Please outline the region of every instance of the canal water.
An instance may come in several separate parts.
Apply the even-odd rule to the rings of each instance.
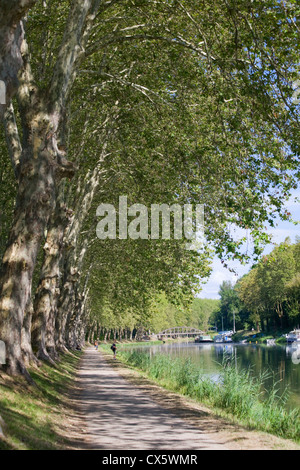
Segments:
[[[268,377],[264,383],[266,390],[271,390],[274,383],[280,397],[288,390],[288,399],[286,405],[289,408],[300,408],[300,346],[297,348],[289,345],[281,346],[270,346],[254,344],[241,344],[237,343],[223,344],[208,343],[210,344],[188,343],[173,343],[150,346],[149,347],[153,353],[159,352],[185,358],[189,358],[199,366],[203,372],[216,380],[221,369],[224,355],[229,355],[238,367],[250,369],[253,376],[259,377],[264,372]],[[141,349],[145,351],[146,346],[144,345]]]

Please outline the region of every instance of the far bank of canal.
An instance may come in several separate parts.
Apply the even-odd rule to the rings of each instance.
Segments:
[[[218,380],[218,375],[221,369],[223,360],[225,354],[230,357],[239,368],[250,368],[253,376],[258,377],[262,374],[268,375],[264,383],[267,391],[272,389],[274,383],[280,397],[288,390],[288,398],[286,404],[287,408],[300,408],[300,359],[300,352],[295,355],[295,348],[287,345],[283,346],[268,346],[256,344],[241,344],[237,343],[223,344],[218,344],[212,343],[206,344],[188,343],[168,343],[160,345],[142,345],[141,350],[145,351],[149,349],[153,354],[158,353],[168,354],[177,357],[189,358],[200,367],[203,373]],[[134,350],[140,349],[136,344]]]

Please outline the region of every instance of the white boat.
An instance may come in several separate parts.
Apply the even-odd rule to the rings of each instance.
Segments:
[[[296,329],[288,333],[286,336],[286,338],[288,343],[299,342],[300,344],[300,329]]]
[[[267,339],[266,342],[267,345],[274,346],[276,345],[275,339]]]
[[[215,336],[213,340],[216,343],[228,343],[232,342],[232,338],[229,336],[224,334],[220,334],[220,335]]]
[[[211,342],[213,341],[211,337],[208,335],[202,335],[200,336],[195,339],[195,343],[206,343]]]

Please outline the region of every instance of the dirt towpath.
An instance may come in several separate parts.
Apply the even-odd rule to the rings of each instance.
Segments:
[[[299,447],[289,441],[281,440],[263,433],[250,432],[216,417],[207,410],[196,404],[153,384],[139,374],[123,366],[108,355],[91,348],[87,348],[83,356],[79,373],[77,386],[80,391],[76,399],[79,409],[85,438],[86,448],[97,450],[201,450],[280,449],[300,449]]]

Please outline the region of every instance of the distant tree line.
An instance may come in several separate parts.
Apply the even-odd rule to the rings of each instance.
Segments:
[[[147,309],[139,312],[132,310],[126,310],[117,314],[112,310],[108,308],[102,310],[92,321],[90,325],[88,339],[91,343],[96,339],[109,340],[113,339],[126,340],[138,339],[145,333],[158,333],[170,327],[183,326],[193,327],[205,331],[209,330],[210,324],[210,319],[219,307],[220,301],[213,299],[194,298],[192,302],[187,305],[171,303],[164,292],[154,293],[148,304]]]
[[[293,245],[289,238],[274,248],[271,253],[262,257],[252,268],[249,273],[242,277],[234,286],[228,281],[223,282],[220,288],[220,306],[211,319],[219,328],[232,329],[234,325],[236,329],[242,329],[253,328],[264,331],[272,328],[281,329],[296,327],[300,325],[300,238],[296,237],[296,241]]]

